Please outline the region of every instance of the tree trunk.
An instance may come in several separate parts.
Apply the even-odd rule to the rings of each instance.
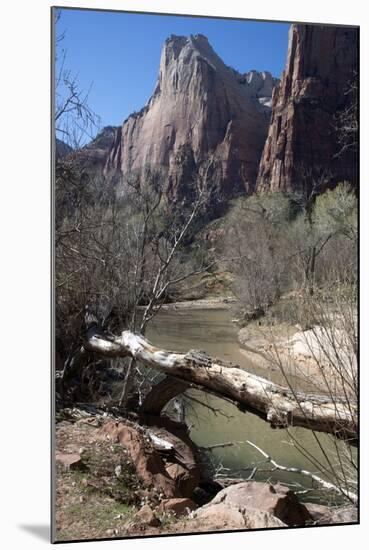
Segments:
[[[170,400],[182,393],[190,386],[190,384],[172,376],[167,376],[154,386],[147,395],[140,408],[140,413],[149,413],[153,415],[160,415],[162,410]]]
[[[122,391],[121,396],[119,402],[119,407],[125,407],[129,396],[129,394],[132,388],[136,362],[134,358],[131,357],[125,374]]]
[[[86,349],[109,357],[124,357],[129,356],[145,365],[165,374],[176,377],[184,382],[192,383],[221,397],[230,399],[243,410],[253,413],[270,423],[272,427],[299,426],[332,434],[345,439],[357,440],[357,413],[355,405],[348,406],[347,402],[339,398],[332,400],[326,395],[296,392],[251,373],[235,365],[226,364],[218,359],[214,359],[203,352],[192,350],[186,353],[179,353],[157,348],[147,341],[143,336],[127,331],[122,332],[121,336],[112,336],[103,333],[99,327],[93,327],[87,332]]]
[[[307,269],[306,272],[306,277],[309,294],[312,296],[314,293],[315,277],[316,255],[316,247],[315,245],[311,247],[309,256]]]

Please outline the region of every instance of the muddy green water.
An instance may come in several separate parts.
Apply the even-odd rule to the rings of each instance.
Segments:
[[[207,403],[223,412],[216,415],[204,406],[193,402],[186,406],[186,423],[192,425],[190,435],[194,442],[202,447],[232,441],[241,441],[250,440],[284,466],[304,468],[315,472],[319,470],[291,444],[289,434],[284,430],[274,430],[265,421],[250,413],[242,413],[233,404],[200,391],[191,390],[189,394]],[[238,364],[276,382],[283,382],[278,372],[270,373],[254,366],[240,350],[237,340],[237,329],[231,322],[231,313],[226,310],[195,310],[162,310],[153,321],[147,331],[147,337],[155,344],[172,350],[187,351],[192,348],[201,349],[212,355]],[[213,450],[212,455],[215,463],[233,471],[250,467],[264,458],[256,451],[243,442],[237,445]],[[270,465],[261,465],[255,479],[269,479],[301,484],[305,488],[312,488],[312,482],[305,476],[278,471],[270,473],[261,470],[266,468],[270,469]],[[320,460],[322,464],[326,465],[325,459],[312,432],[302,428],[291,428],[290,433],[302,443],[307,452]],[[330,458],[334,461],[334,445],[329,435],[319,434],[319,439],[330,454]],[[321,491],[307,494],[308,500],[316,499],[324,502],[327,496],[322,497]],[[242,477],[248,477],[250,470],[242,472]]]

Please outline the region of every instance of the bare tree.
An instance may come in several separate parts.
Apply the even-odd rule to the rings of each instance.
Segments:
[[[168,292],[187,279],[210,269],[214,263],[205,253],[193,263],[186,261],[183,246],[190,233],[192,227],[205,203],[205,188],[204,181],[198,177],[195,182],[193,202],[186,208],[185,212],[168,209],[165,215],[163,211],[164,198],[163,193],[163,177],[157,174],[153,178],[144,177],[140,174],[126,181],[127,187],[133,195],[137,210],[141,215],[138,225],[134,231],[130,230],[130,234],[134,236],[134,253],[129,255],[130,261],[134,266],[133,271],[133,287],[134,305],[130,325],[131,330],[144,334],[148,324],[160,310],[168,296]],[[125,406],[135,378],[137,374],[141,376],[140,392],[145,382],[150,378],[150,373],[142,374],[133,357],[127,367],[119,405]],[[149,168],[146,173],[152,173]],[[207,165],[211,167],[211,160]],[[203,178],[207,177],[207,171]]]
[[[285,255],[285,242],[283,235],[289,216],[289,206],[288,199],[280,194],[276,194],[272,196],[262,196],[250,197],[237,203],[228,216],[224,235],[220,247],[221,260],[227,268],[234,272],[235,278],[232,288],[245,309],[244,315],[245,319],[255,317],[258,313],[262,314],[281,294],[285,287],[285,276],[286,264],[283,259]]]
[[[337,134],[339,149],[335,156],[340,157],[349,151],[357,152],[358,146],[358,76],[356,72],[354,72],[345,92],[347,103],[345,107],[336,114],[334,124],[334,128]]]
[[[312,453],[306,446],[303,438],[287,426],[286,430],[290,444],[300,452],[311,464],[320,477],[328,482],[337,494],[357,505],[358,483],[358,462],[355,438],[338,441],[335,437],[321,438],[312,424],[308,422],[308,416],[303,412],[301,394],[301,389],[298,390],[291,374],[297,377],[299,388],[315,386],[332,406],[332,410],[336,419],[337,434],[347,421],[341,415],[340,408],[343,404],[352,420],[357,415],[358,405],[357,311],[356,285],[350,283],[341,283],[333,294],[329,287],[312,296],[308,292],[298,307],[301,325],[308,325],[308,329],[286,339],[276,338],[271,330],[262,329],[262,333],[269,343],[268,350],[262,353],[271,368],[281,373],[286,384],[299,406],[307,421],[307,425],[311,430],[319,452]],[[301,364],[303,355],[305,362]]]
[[[316,198],[326,189],[330,179],[330,174],[323,167],[300,165],[297,170],[299,184],[296,191],[290,195],[290,200],[297,208],[300,215],[300,222],[302,221],[305,227],[304,234],[305,245],[302,249],[302,253],[299,256],[303,262],[304,280],[304,285],[308,290],[310,294],[314,293],[315,278],[317,258],[322,252],[324,248],[331,238],[332,234],[326,235],[324,239],[321,239],[321,235],[315,231],[313,214]]]
[[[56,136],[74,148],[79,148],[86,138],[92,139],[100,122],[99,116],[95,113],[89,104],[89,95],[92,87],[92,83],[86,92],[80,86],[77,73],[75,74],[68,68],[66,63],[67,57],[67,52],[63,47],[65,36],[65,31],[60,31],[61,17],[61,9],[54,9],[54,26],[56,30],[54,47],[56,72],[54,85],[55,89],[55,103],[54,116]]]
[[[195,202],[183,211],[171,211],[163,193],[165,176],[161,173],[146,167],[144,175],[137,176],[133,175],[126,181],[123,196],[119,197],[106,188],[100,178],[85,174],[83,170],[74,169],[73,178],[68,172],[67,189],[61,188],[58,206],[60,210],[56,233],[56,278],[57,348],[65,366],[63,377],[65,381],[71,377],[80,376],[89,364],[96,366],[94,359],[86,354],[80,354],[85,306],[96,313],[106,329],[113,330],[119,325],[144,334],[147,325],[159,311],[176,285],[211,268],[213,263],[206,253],[191,257],[185,249],[185,239],[190,238],[190,230],[203,205],[203,194],[200,188]],[[118,405],[125,407],[134,387],[139,392],[141,401],[155,378],[149,370],[130,359],[114,366],[124,371],[124,380]],[[84,389],[75,383],[74,395]],[[104,398],[103,394],[95,391],[96,399]],[[67,207],[61,210],[63,196]]]

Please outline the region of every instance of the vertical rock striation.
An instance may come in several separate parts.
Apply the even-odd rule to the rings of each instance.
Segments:
[[[223,210],[228,199],[242,193],[250,193],[254,190],[259,163],[267,132],[270,116],[269,102],[275,81],[270,74],[253,71],[244,75],[225,65],[211,47],[206,37],[200,35],[185,37],[172,35],[166,41],[162,52],[158,79],[153,95],[142,110],[129,116],[117,133],[105,167],[105,173],[118,175],[123,179],[133,173],[142,174],[147,165],[165,172],[166,192],[172,203],[182,204],[190,196],[194,177],[203,177],[206,171],[209,177],[205,183],[210,192],[211,214],[215,215]]]
[[[351,99],[347,91],[358,69],[357,51],[358,47],[358,30],[354,28],[329,26],[307,25],[291,25],[286,67],[279,86],[275,88],[273,95],[271,120],[266,142],[260,164],[256,189],[263,191],[291,191],[301,185],[305,174],[309,172],[312,177],[321,177],[324,171],[327,186],[344,180],[357,184],[357,162],[356,153],[352,148],[340,152],[337,128],[337,114],[346,108]]]

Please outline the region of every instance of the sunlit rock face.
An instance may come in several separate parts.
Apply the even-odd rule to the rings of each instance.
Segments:
[[[356,152],[351,148],[342,151],[337,132],[337,113],[345,109],[352,101],[352,94],[348,94],[348,89],[358,69],[358,31],[354,28],[305,25],[291,25],[286,66],[279,86],[274,89],[271,120],[267,138],[260,165],[257,184],[258,190],[290,191],[301,185],[307,173],[318,180],[322,175],[326,185],[331,185],[344,180],[357,183],[357,166]]]
[[[270,73],[253,71],[243,75],[226,65],[213,50],[206,37],[201,35],[187,37],[171,35],[166,41],[162,50],[158,80],[153,94],[142,110],[129,116],[117,133],[106,164],[105,174],[120,174],[122,183],[131,173],[142,174],[147,165],[160,170],[165,174],[166,192],[173,204],[181,204],[191,196],[194,179],[200,179],[210,192],[209,204],[214,215],[221,211],[229,199],[243,193],[250,193],[254,190],[259,163],[266,137],[270,116],[269,104],[275,80]]]

